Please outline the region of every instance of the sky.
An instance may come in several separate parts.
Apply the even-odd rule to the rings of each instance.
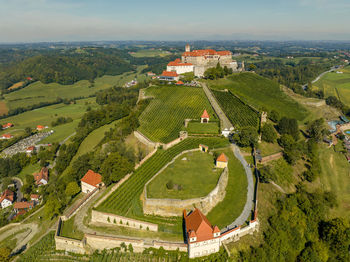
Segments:
[[[219,40],[350,40],[350,0],[215,0],[174,0],[170,1],[162,0],[39,0],[0,0],[0,42],[85,41],[128,40]]]

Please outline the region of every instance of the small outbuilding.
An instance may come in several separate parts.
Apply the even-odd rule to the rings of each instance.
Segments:
[[[103,186],[102,177],[101,175],[91,170],[88,170],[88,171],[81,180],[81,188],[83,193],[89,193],[98,188]]]
[[[199,148],[202,152],[208,152],[209,148],[208,146],[201,144],[200,143]]]
[[[221,154],[220,154],[216,161],[216,167],[219,168],[226,168],[228,164],[228,160],[227,156],[223,153]]]
[[[203,112],[203,113],[201,117],[201,123],[208,123],[210,118],[210,117],[207,111],[206,112],[206,108]]]

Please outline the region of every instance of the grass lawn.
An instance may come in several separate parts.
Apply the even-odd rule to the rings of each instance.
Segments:
[[[21,182],[25,183],[25,177],[28,173],[28,175],[32,175],[33,173],[41,171],[40,170],[40,164],[38,163],[33,165],[31,164],[30,164],[22,169],[20,173],[16,176],[18,177],[23,181]]]
[[[219,132],[219,122],[215,122],[203,123],[191,121],[190,123],[189,121],[187,128],[187,132],[191,134],[218,134]]]
[[[241,213],[243,209],[246,202],[247,196],[247,180],[245,172],[243,167],[237,158],[236,159],[230,147],[226,149],[218,151],[218,153],[224,152],[228,158],[229,178],[228,183],[226,189],[226,194],[224,200],[219,203],[211,210],[207,216],[212,225],[218,225],[219,228],[225,227],[234,221]]]
[[[208,153],[197,151],[183,154],[178,158],[161,173],[156,178],[151,181],[147,188],[147,194],[149,198],[160,198],[183,199],[188,199],[192,198],[203,197],[210,193],[214,189],[223,170],[224,169],[216,169],[213,156]],[[174,189],[167,189],[166,184],[171,180],[176,185],[181,186],[182,190]]]
[[[350,66],[345,67],[345,68],[337,70],[338,71],[343,72],[342,74],[334,72],[330,72],[324,75],[320,80],[313,84],[313,88],[320,89],[318,90],[323,90],[325,94],[325,97],[331,96],[335,96],[339,98],[343,103],[349,106],[350,106]]]
[[[273,143],[269,143],[262,141],[263,142],[259,143],[259,149],[261,150],[261,154],[264,158],[264,156],[268,156],[282,151],[281,147],[279,146],[277,142]]]
[[[286,95],[280,88],[278,83],[253,73],[239,73],[231,76],[226,79],[208,81],[210,88],[221,90],[227,89],[240,98],[244,102],[256,109],[260,111],[263,107],[269,111],[276,110],[283,116],[295,118],[302,121],[308,114],[307,110],[301,105]]]
[[[218,119],[217,118],[202,88],[197,88],[180,86],[167,85],[165,86],[152,86],[146,90],[146,95],[155,97],[140,116],[140,124],[139,131],[153,141],[167,143],[179,137],[179,131],[184,130],[184,119],[200,119],[200,118],[205,108],[213,119]]]
[[[64,221],[62,221],[62,223],[59,235],[63,237],[71,238],[75,239],[82,240],[84,235],[83,232],[79,231],[74,223],[75,216],[74,216],[68,220]]]
[[[350,216],[350,182],[349,175],[350,177],[349,164],[344,155],[341,153],[334,152],[333,148],[327,148],[326,146],[322,146],[319,154],[322,171],[320,174],[320,178],[321,188],[326,191],[332,191],[337,195],[339,206],[332,210],[332,216]]]
[[[4,115],[8,113],[8,109],[5,101],[0,101],[0,115]]]

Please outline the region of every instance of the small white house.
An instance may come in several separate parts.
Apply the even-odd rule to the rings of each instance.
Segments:
[[[88,171],[81,180],[81,188],[83,193],[89,193],[98,188],[102,186],[103,186],[102,177],[101,175],[91,170],[88,170]]]
[[[11,190],[7,189],[6,189],[1,196],[0,199],[1,208],[7,208],[7,207],[12,205],[14,198],[14,194]]]

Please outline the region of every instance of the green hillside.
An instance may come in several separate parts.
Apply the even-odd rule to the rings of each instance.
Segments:
[[[258,110],[269,110],[267,111],[276,110],[283,116],[295,118],[301,121],[308,115],[307,110],[289,97],[281,90],[278,83],[253,73],[239,73],[231,76],[226,79],[214,80],[208,82],[211,88],[221,90],[227,89],[239,97],[244,101]]]
[[[146,96],[153,96],[154,98],[146,109],[142,114],[140,118],[140,124],[139,131],[141,132],[153,141],[167,143],[175,139],[179,136],[179,132],[184,128],[184,119],[199,119],[205,108],[208,111],[209,115],[215,119],[217,118],[204,92],[201,88],[185,87],[181,87],[170,85],[168,86],[153,86],[147,89]]]

